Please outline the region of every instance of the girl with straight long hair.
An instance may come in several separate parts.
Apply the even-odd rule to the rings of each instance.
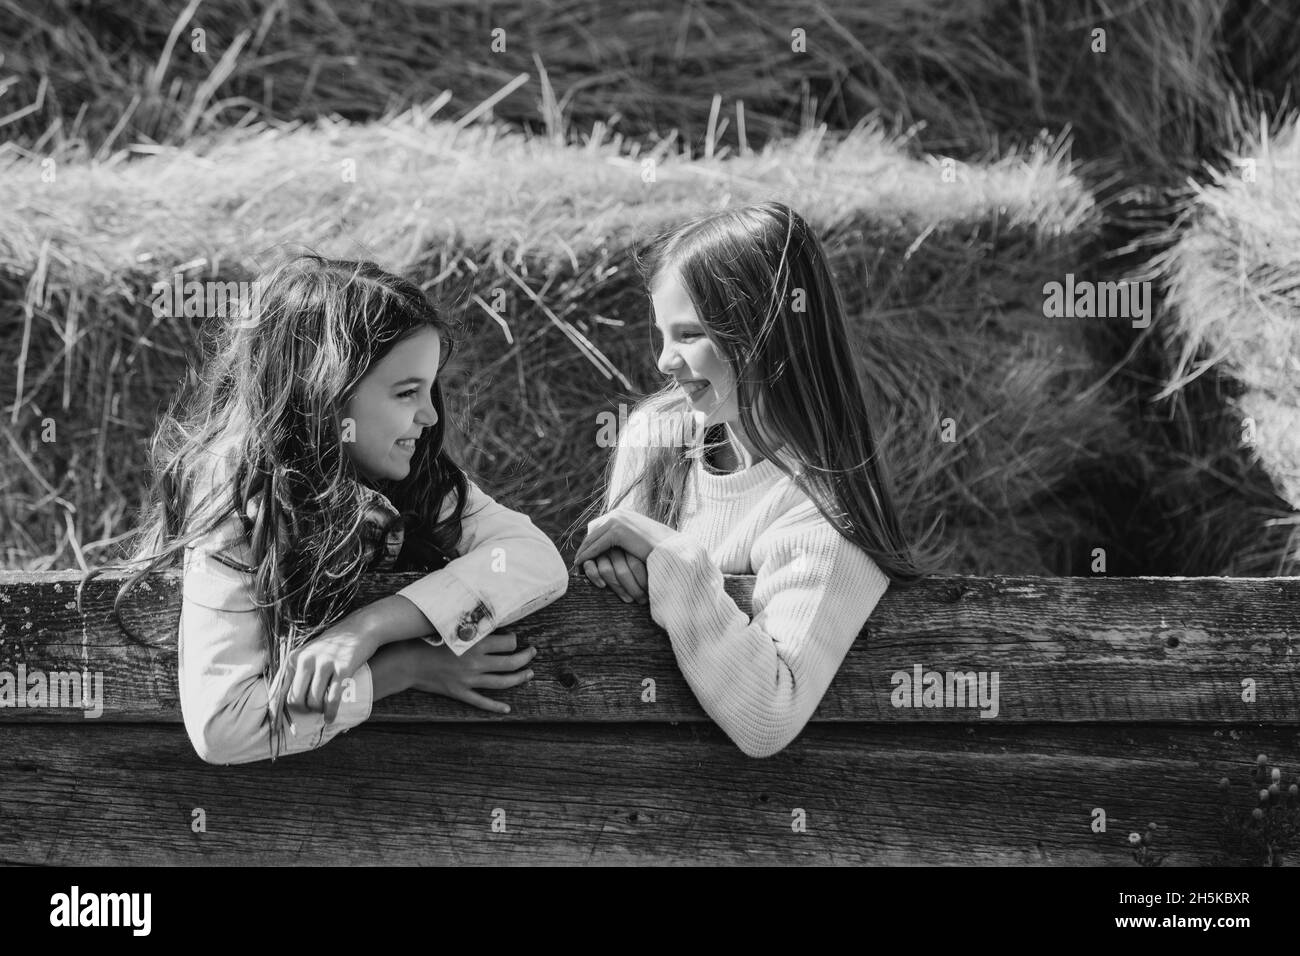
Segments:
[[[652,618],[667,632],[681,670],[704,708],[746,755],[772,756],[794,740],[811,717],[853,642],[890,584],[910,585],[937,569],[941,555],[922,555],[903,533],[871,427],[866,397],[855,373],[846,317],[820,242],[801,216],[782,203],[765,202],[699,217],[655,239],[641,259],[657,334],[663,339],[656,365],[670,383],[633,409],[608,468],[603,515],[592,522],[574,561],[595,585],[613,589],[624,601],[648,601]],[[751,616],[742,612],[723,588],[723,574],[755,574]],[[654,439],[677,431],[686,439],[675,446]],[[684,415],[695,428],[676,426]]]

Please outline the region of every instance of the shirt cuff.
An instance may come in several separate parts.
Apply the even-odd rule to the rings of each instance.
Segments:
[[[459,657],[494,629],[493,613],[476,592],[459,579],[452,570],[445,568],[429,574],[399,590],[397,594],[411,601],[429,621],[437,633],[423,638],[428,643],[434,646],[445,644]]]

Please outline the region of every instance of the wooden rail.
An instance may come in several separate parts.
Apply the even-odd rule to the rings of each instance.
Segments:
[[[80,708],[0,706],[0,862],[47,864],[641,862],[905,864],[1136,864],[1128,833],[1159,824],[1150,859],[1172,866],[1261,862],[1269,840],[1295,863],[1284,825],[1300,822],[1300,801],[1274,806],[1263,823],[1251,818],[1260,784],[1251,774],[1261,751],[1292,782],[1300,765],[1300,578],[1117,578],[947,577],[885,595],[803,735],[774,758],[749,759],[708,719],[679,672],[667,637],[641,608],[574,578],[564,599],[512,627],[522,643],[539,647],[533,682],[502,695],[514,713],[498,716],[435,696],[412,692],[378,702],[369,721],[313,752],[249,765],[214,767],[197,758],[180,723],[174,642],[181,601],[178,572],[155,575],[126,604],[124,618],[146,643],[132,643],[114,623],[109,609],[121,575],[107,574],[85,588],[83,617],[75,603],[78,572],[0,572],[0,677],[88,671],[102,674],[102,714],[89,720]],[[921,672],[997,674],[996,716],[990,706],[897,706],[918,666]],[[392,593],[417,575],[368,577],[360,601]],[[727,588],[746,607],[753,579],[730,578]]]

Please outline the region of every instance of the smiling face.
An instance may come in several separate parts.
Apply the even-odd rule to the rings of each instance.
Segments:
[[[736,423],[740,417],[735,375],[731,364],[706,334],[698,313],[675,268],[664,272],[652,289],[655,324],[663,342],[657,362],[660,371],[676,380],[695,413],[697,424],[702,428],[714,425]]]
[[[439,421],[431,395],[441,356],[440,336],[433,328],[422,328],[401,341],[362,377],[341,415],[354,421],[353,441],[344,441],[343,448],[363,476],[369,479],[401,480],[409,474],[417,437],[424,441],[423,433]]]

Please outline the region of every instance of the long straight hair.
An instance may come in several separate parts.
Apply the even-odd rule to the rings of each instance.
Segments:
[[[648,291],[662,278],[674,272],[690,297],[710,341],[731,364],[737,380],[739,423],[760,454],[792,478],[840,534],[866,552],[892,581],[906,586],[938,571],[946,553],[922,552],[922,543],[914,546],[902,533],[886,469],[873,437],[868,404],[854,367],[845,311],[820,241],[801,216],[785,204],[769,201],[721,211],[688,221],[652,240],[636,257]],[[701,450],[726,439],[722,425],[705,429],[702,444],[650,448],[645,468],[617,500],[644,486],[652,518],[676,528],[690,471]],[[690,415],[690,406],[678,388],[670,386],[639,403],[638,408],[664,417]]]
[[[149,498],[127,565],[146,565],[120,587],[112,608],[120,626],[134,639],[120,618],[120,602],[148,572],[181,564],[185,549],[236,516],[250,547],[251,565],[214,553],[213,558],[253,576],[254,598],[265,629],[270,659],[264,676],[272,683],[289,654],[342,618],[358,595],[360,576],[374,559],[379,541],[402,522],[404,542],[392,570],[437,570],[455,556],[467,494],[467,478],[443,448],[446,420],[442,390],[436,378],[431,397],[439,420],[418,439],[408,475],[400,480],[366,479],[340,445],[349,436],[341,414],[365,373],[400,343],[425,327],[439,332],[444,365],[454,346],[450,326],[416,285],[367,261],[333,260],[309,253],[288,257],[260,279],[260,308],[252,316],[225,323],[218,332],[214,352],[161,418],[149,447],[153,478]],[[374,492],[383,493],[398,512],[381,529],[373,526]],[[272,758],[280,749],[283,719],[272,730]],[[449,496],[453,506],[445,520],[438,519]],[[81,587],[104,569],[83,576]]]

